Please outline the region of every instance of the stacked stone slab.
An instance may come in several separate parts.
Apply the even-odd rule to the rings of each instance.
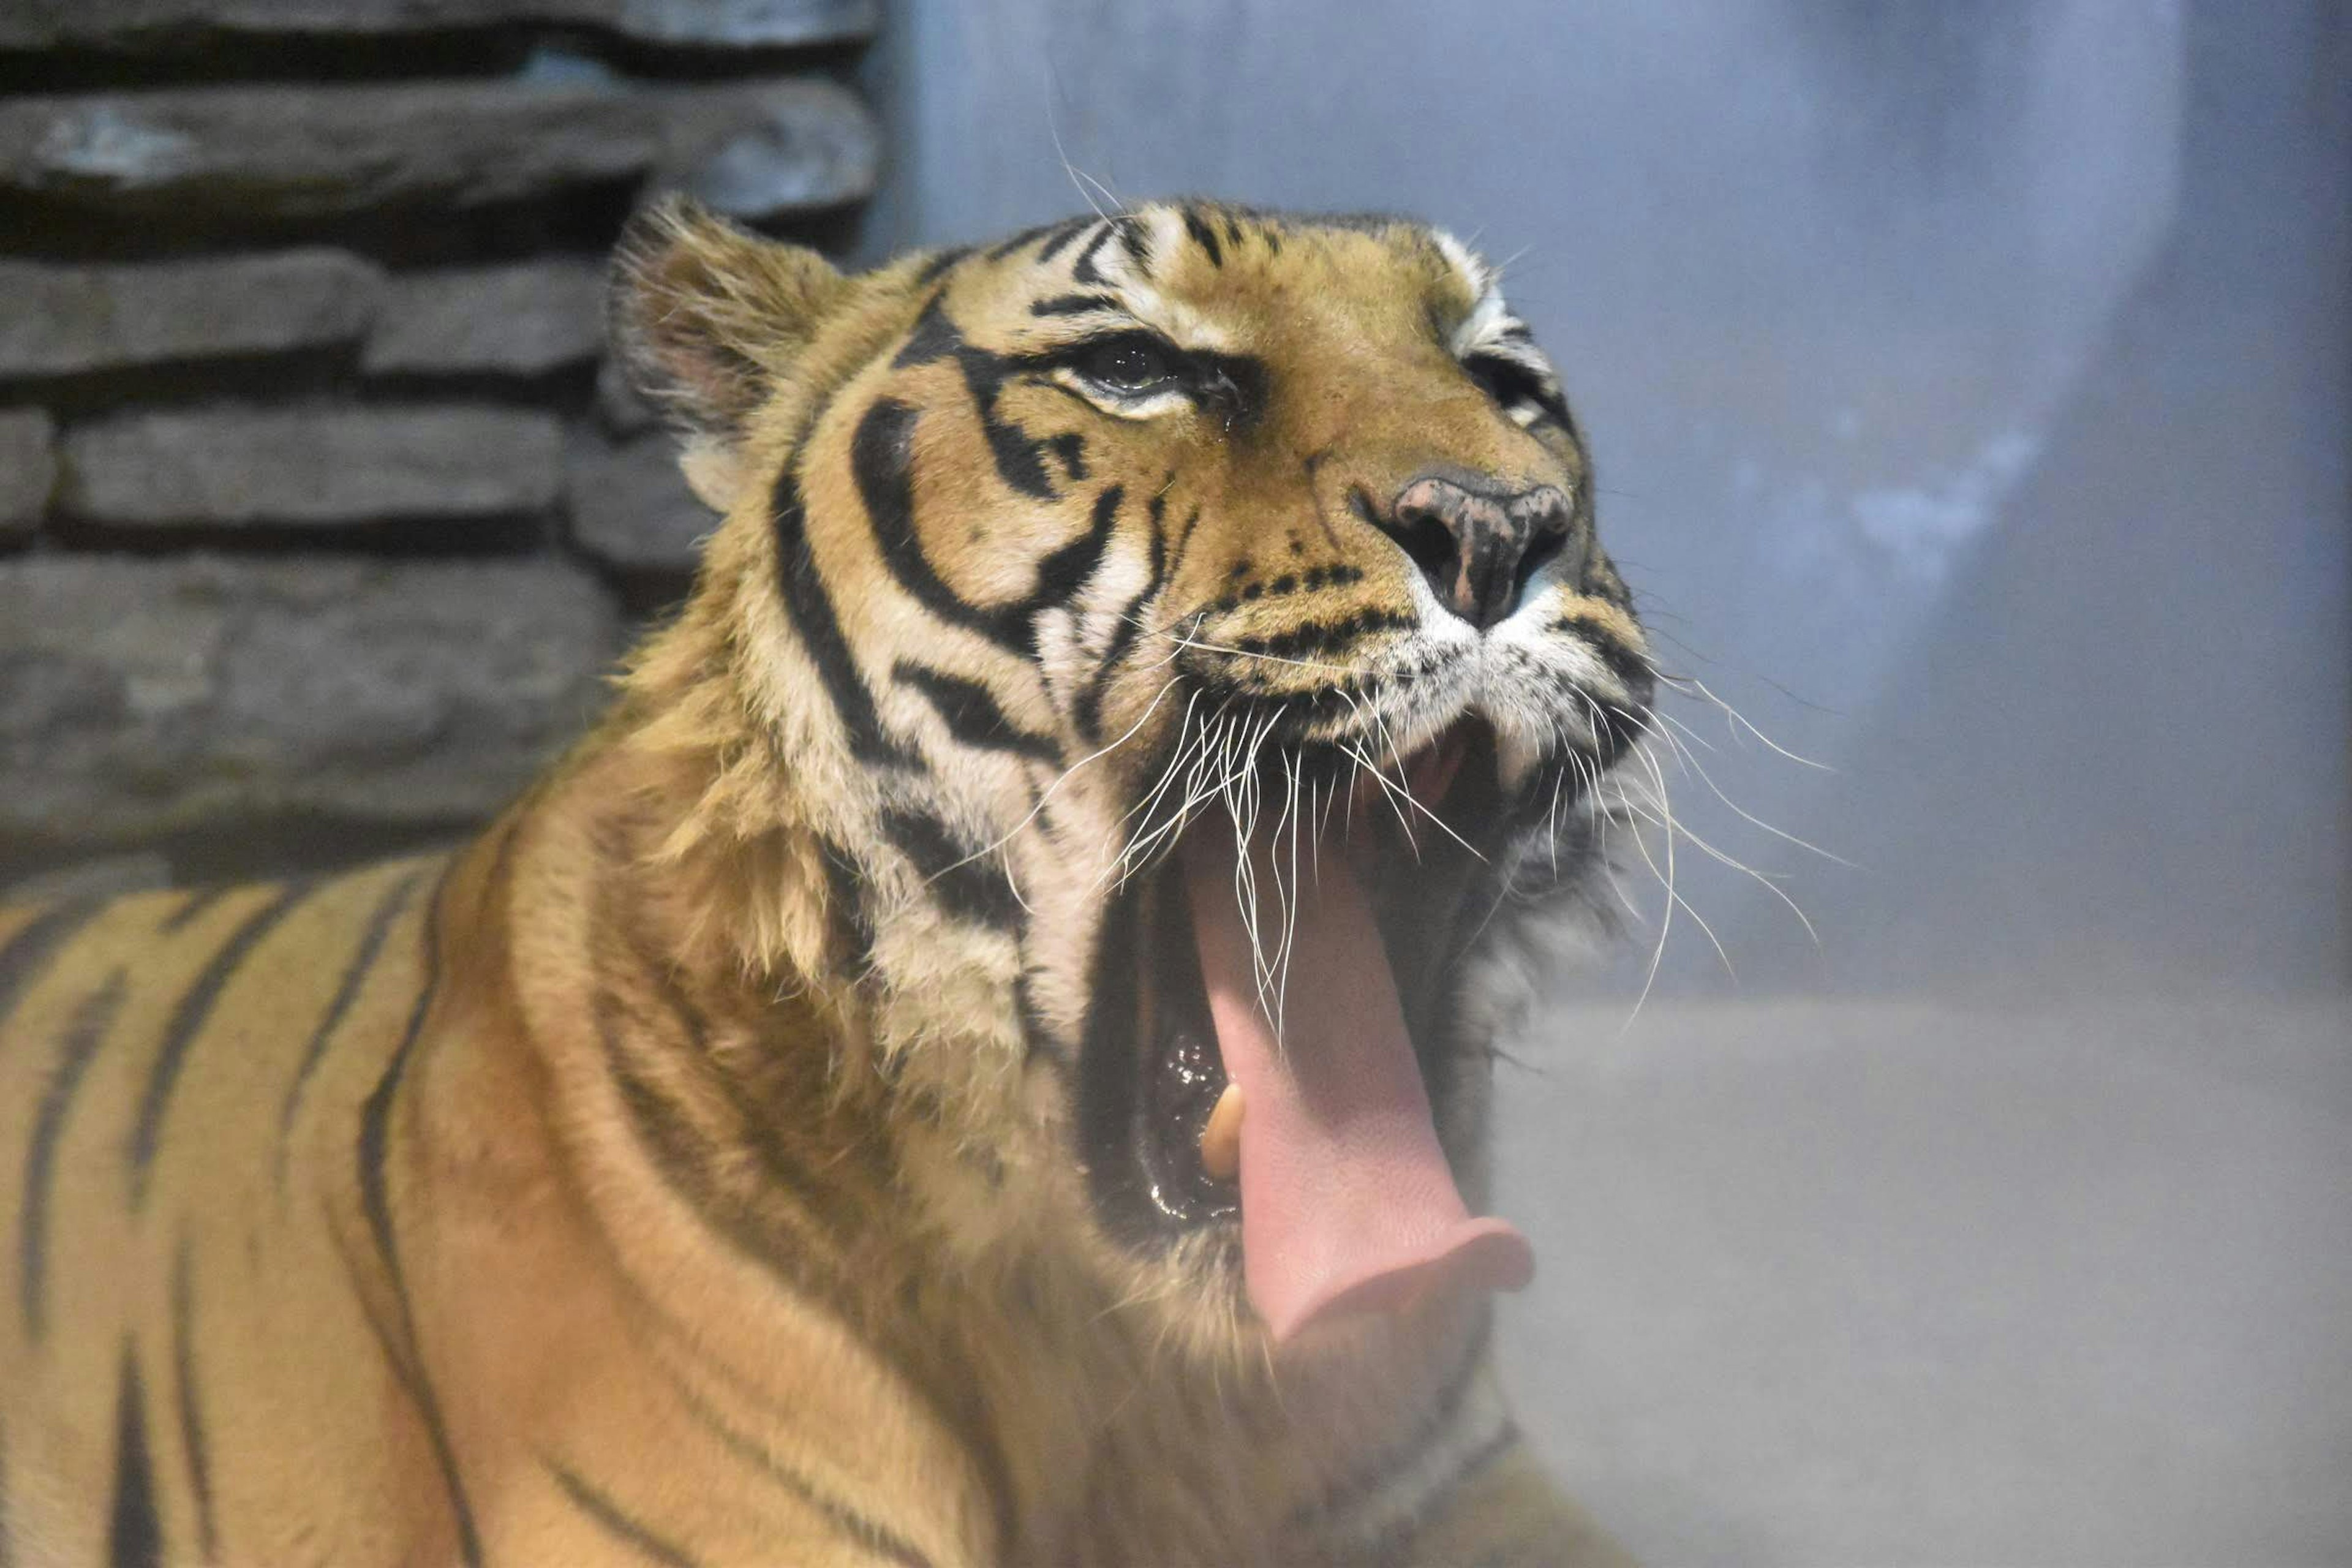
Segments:
[[[492,811],[592,714],[632,614],[677,592],[713,518],[678,479],[667,438],[602,364],[602,255],[632,205],[677,188],[769,232],[820,239],[872,191],[879,161],[876,126],[839,73],[875,24],[872,0],[16,0],[0,7],[0,80],[40,88],[0,97],[0,882],[80,849],[145,866],[139,846],[212,840],[206,868],[236,865],[218,843],[244,835],[265,869],[278,819],[329,824],[362,851],[376,835],[459,826]]]

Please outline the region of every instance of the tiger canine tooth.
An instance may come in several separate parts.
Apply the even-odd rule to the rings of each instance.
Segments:
[[[1200,1156],[1204,1172],[1213,1180],[1223,1182],[1234,1180],[1238,1171],[1244,1102],[1240,1085],[1229,1083],[1214,1106],[1200,1137]]]

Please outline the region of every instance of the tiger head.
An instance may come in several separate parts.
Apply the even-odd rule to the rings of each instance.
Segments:
[[[668,846],[749,965],[830,996],[885,1092],[927,1108],[948,1243],[973,1252],[1049,1234],[1127,1299],[1168,1302],[1226,1336],[1287,1338],[1327,1318],[1418,1297],[1433,1281],[1506,1287],[1525,1275],[1525,1243],[1476,1211],[1491,1044],[1536,938],[1596,900],[1604,779],[1648,727],[1654,676],[1626,586],[1596,541],[1589,458],[1552,365],[1504,300],[1496,272],[1450,235],[1402,218],[1302,218],[1188,201],[1079,219],[852,276],[677,205],[639,219],[621,251],[614,327],[639,384],[679,417],[689,483],[723,517],[686,609],[629,677],[643,745],[684,768],[691,801]]]

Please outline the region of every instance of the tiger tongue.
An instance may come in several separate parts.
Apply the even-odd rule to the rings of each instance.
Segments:
[[[1245,1284],[1254,1307],[1278,1342],[1323,1320],[1351,1312],[1401,1308],[1429,1289],[1519,1289],[1532,1276],[1532,1253],[1524,1237],[1503,1220],[1471,1216],[1437,1139],[1426,1089],[1404,1026],[1395,983],[1366,893],[1338,845],[1301,862],[1300,889],[1287,965],[1284,1040],[1278,1044],[1258,1001],[1250,942],[1235,896],[1234,848],[1210,833],[1196,835],[1184,854],[1190,903],[1213,1023],[1228,1077],[1243,1090],[1239,1184]]]

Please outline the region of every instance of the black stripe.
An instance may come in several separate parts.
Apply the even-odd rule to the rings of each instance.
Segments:
[[[175,1257],[172,1286],[172,1320],[177,1411],[192,1492],[196,1505],[201,1555],[207,1563],[216,1557],[216,1537],[207,1444],[196,1390],[194,1341],[194,1300],[189,1238],[184,1234]]]
[[[569,1469],[548,1460],[545,1467],[572,1501],[611,1535],[631,1546],[650,1560],[671,1568],[696,1568],[696,1559],[625,1513],[611,1499]]]
[[[622,936],[630,954],[653,982],[661,1001],[683,1039],[683,1060],[698,1064],[709,1058],[710,1027],[709,1018],[678,978],[676,963],[657,952],[649,938],[628,919],[634,911],[614,908],[620,902],[600,889],[598,903],[607,924],[623,926]],[[723,1072],[717,1075],[748,1123],[754,1121],[758,1111],[730,1076]]]
[[[178,909],[159,924],[159,934],[173,934],[184,928],[229,893],[238,890],[242,884],[232,882],[220,882],[194,890]]]
[[[813,1481],[778,1458],[767,1447],[736,1429],[680,1377],[670,1372],[668,1381],[690,1414],[738,1458],[760,1470],[871,1552],[907,1568],[931,1568],[928,1559],[913,1543],[820,1490]]]
[[[1244,636],[1231,639],[1230,647],[1240,655],[1259,655],[1280,659],[1304,659],[1327,658],[1345,651],[1365,637],[1385,631],[1410,630],[1419,624],[1412,615],[1403,612],[1366,608],[1335,622],[1309,622],[1267,636]]]
[[[1335,586],[1351,585],[1363,578],[1363,570],[1348,564],[1334,563],[1309,568],[1301,574],[1286,574],[1268,581],[1252,581],[1221,596],[1208,607],[1211,616],[1225,614],[1245,604]],[[1250,568],[1247,563],[1236,563],[1236,572],[1245,572]]]
[[[830,916],[836,928],[835,944],[845,951],[841,965],[854,982],[870,967],[877,932],[865,904],[863,880],[854,858],[845,847],[824,840],[818,846],[827,881]]]
[[[1167,574],[1171,580],[1180,576],[1190,545],[1198,535],[1202,509],[1195,504],[1190,510],[1175,539]]]
[[[1026,227],[993,244],[987,251],[986,258],[990,260],[1001,260],[1047,235],[1056,226],[1049,224],[1042,224]]]
[[[1046,556],[1038,565],[1035,586],[1023,612],[1031,618],[1040,610],[1066,605],[1077,593],[1098,564],[1108,546],[1124,495],[1123,486],[1113,484],[1100,492],[1094,504],[1088,531]]]
[[[1057,1037],[1036,1002],[1030,982],[1030,973],[1025,967],[1014,979],[1013,997],[1024,1040],[1024,1067],[1042,1058],[1058,1071],[1066,1071],[1069,1065],[1069,1049]]]
[[[1138,269],[1149,279],[1151,258],[1149,231],[1139,216],[1129,214],[1114,220],[1122,247],[1133,260]]]
[[[663,1184],[718,1237],[793,1291],[824,1304],[854,1327],[857,1321],[843,1304],[850,1295],[833,1258],[824,1247],[824,1238],[774,1207],[762,1210],[729,1188],[712,1166],[734,1150],[717,1150],[659,1084],[648,1077],[631,1055],[622,1037],[619,998],[601,989],[592,1001],[592,1010],[608,1070],[639,1145]],[[785,1168],[772,1146],[761,1144],[763,1176],[786,1195],[809,1189],[804,1173]]]
[[[831,1313],[849,1334],[862,1341],[888,1372],[935,1404],[940,1421],[952,1425],[953,1406],[939,1402],[915,1370],[924,1348],[898,1342],[862,1311],[830,1237],[803,1209],[796,1215],[779,1204],[761,1204],[741,1189],[746,1181],[756,1184],[755,1194],[789,1199],[817,1190],[808,1173],[797,1169],[772,1140],[750,1140],[761,1169],[742,1173],[738,1144],[715,1144],[633,1058],[624,1040],[619,999],[602,990],[592,1000],[592,1012],[608,1073],[639,1148],[664,1187],[718,1239],[807,1305]]]
[[[1101,914],[1076,1028],[1076,1139],[1089,1193],[1114,1241],[1142,1251],[1166,1246],[1177,1226],[1147,1184],[1141,1162],[1135,1157],[1134,1131],[1140,1075],[1133,1069],[1131,1037],[1140,996],[1140,975],[1147,967],[1138,893],[1130,887],[1108,898]]]
[[[168,1104],[189,1052],[230,980],[254,948],[315,886],[297,881],[286,887],[236,928],[184,994],[168,1025],[141,1100],[138,1116],[125,1151],[131,1172],[131,1204],[135,1212],[143,1206]]]
[[[950,1352],[933,1343],[903,1342],[857,1310],[856,1302],[832,1258],[820,1251],[822,1237],[777,1236],[782,1217],[758,1212],[740,1194],[724,1189],[709,1168],[711,1149],[662,1091],[638,1070],[619,1037],[613,997],[600,994],[592,1005],[605,1060],[641,1149],[666,1186],[716,1237],[814,1306],[831,1312],[961,1443],[982,1472],[986,1493],[994,1506],[1000,1544],[1012,1539],[1011,1490],[1005,1458],[964,1377],[926,1377]],[[689,1351],[700,1351],[694,1337],[669,1321],[657,1303],[648,1307]],[[782,1191],[791,1192],[798,1180],[772,1165],[765,1175]]]
[[[859,1342],[887,1375],[897,1381],[942,1430],[950,1434],[958,1451],[971,1460],[993,1516],[997,1546],[989,1562],[1009,1559],[1013,1531],[1012,1481],[1002,1443],[990,1425],[977,1388],[952,1345],[935,1337],[908,1342],[893,1338],[889,1324],[865,1321],[840,1310],[839,1302],[819,1300],[814,1306],[835,1311],[845,1332]],[[625,1269],[621,1281],[666,1341],[733,1385],[736,1373],[703,1342],[703,1337],[678,1320]],[[657,1358],[656,1363],[679,1394],[724,1437],[727,1426],[699,1403],[672,1365]],[[791,1286],[788,1268],[746,1247],[743,1255]],[[878,1549],[897,1557],[900,1549],[882,1544],[894,1539],[881,1527],[858,1524],[860,1535],[869,1531]],[[846,1526],[858,1517],[845,1507],[838,1516]],[[906,1558],[919,1565],[922,1559],[909,1548]],[[605,1041],[608,1056],[614,1045],[608,1036]],[[722,1230],[721,1239],[736,1240]]]
[[[908,336],[892,359],[891,369],[904,369],[932,363],[955,353],[963,347],[963,336],[943,310],[944,289],[932,293],[915,321]]]
[[[1222,246],[1213,230],[1196,209],[1187,206],[1182,210],[1182,219],[1187,232],[1206,256],[1213,267],[1222,268],[1223,260]]]
[[[852,470],[881,557],[902,589],[939,619],[979,633],[1013,652],[1027,653],[1032,646],[1020,605],[987,610],[965,601],[940,576],[925,554],[916,522],[911,474],[911,439],[919,417],[913,408],[894,399],[879,398],[861,416],[851,444]]]
[[[1067,220],[1059,226],[1040,250],[1035,259],[1038,264],[1049,263],[1088,227],[1088,220],[1081,218]]]
[[[873,698],[856,665],[814,552],[795,465],[787,465],[776,484],[773,500],[773,528],[777,544],[780,589],[801,640],[844,725],[853,757],[862,762],[896,766],[912,765],[914,757],[901,742],[883,731]]]
[[[1039,317],[1081,314],[1102,311],[1123,312],[1121,301],[1114,296],[1102,293],[1083,293],[1060,295],[1034,301],[1030,307],[1032,314]]]
[[[43,1092],[27,1150],[19,1220],[19,1304],[28,1338],[37,1342],[46,1329],[45,1275],[50,1199],[58,1147],[72,1103],[87,1070],[105,1039],[124,996],[126,973],[118,967],[98,991],[86,997],[71,1016],[63,1036],[58,1063]]]
[[[325,1013],[310,1039],[281,1106],[278,1129],[278,1181],[281,1190],[287,1179],[291,1134],[304,1093],[331,1039],[359,995],[381,952],[391,929],[425,874],[421,868],[400,879],[371,914],[357,948]]]
[[[1488,353],[1474,353],[1461,361],[1465,370],[1505,409],[1523,402],[1538,409],[1543,415],[1566,427],[1570,422],[1562,393],[1541,374],[1508,355]]]
[[[1041,610],[1066,604],[1099,563],[1116,521],[1124,489],[1112,485],[1097,497],[1088,531],[1040,560],[1034,589],[1026,599],[998,606],[978,606],[962,598],[940,577],[924,552],[915,515],[911,468],[912,439],[919,414],[897,399],[880,398],[862,415],[852,442],[852,468],[878,551],[898,584],[936,617],[985,637],[1010,651],[1025,656],[1034,655],[1034,618]],[[1082,459],[1073,452],[1064,456],[1075,478],[1083,474]],[[1021,436],[1024,449],[1034,462],[1037,444]]]
[[[439,945],[441,900],[452,863],[429,892],[422,939],[424,975],[409,1020],[380,1078],[362,1106],[355,1157],[363,1210],[398,1312],[402,1344],[388,1348],[394,1370],[419,1412],[447,1491],[465,1568],[481,1568],[482,1557],[478,1536],[437,1399],[425,1374],[390,1207],[387,1168],[391,1113],[397,1092],[438,992],[441,973]]]
[[[950,247],[939,252],[927,260],[917,275],[916,282],[921,286],[928,286],[971,254],[972,248],[968,246]]]
[[[956,353],[968,392],[972,398],[993,463],[1003,482],[1021,494],[1049,501],[1059,499],[1053,480],[1044,463],[1045,446],[1018,424],[1003,418],[999,412],[1001,395],[1007,378],[1016,369],[1003,358],[964,344]]]
[[[1059,749],[1050,737],[1017,727],[1004,712],[987,687],[903,658],[894,667],[894,679],[919,692],[932,707],[954,740],[976,749],[1008,752],[1053,764],[1061,761]]]
[[[107,899],[91,896],[60,902],[43,910],[0,945],[0,1024],[5,1024],[21,992],[41,973],[48,959],[70,938],[107,906]]]
[[[1654,675],[1646,661],[1624,644],[1616,634],[1595,618],[1570,613],[1554,618],[1550,630],[1573,635],[1583,640],[1619,679],[1628,692],[1638,700],[1654,688]]]
[[[1403,676],[1373,680],[1352,675],[1308,690],[1285,689],[1268,685],[1263,690],[1240,680],[1225,679],[1205,682],[1206,689],[1222,698],[1219,712],[1245,730],[1265,724],[1270,742],[1287,745],[1328,739],[1328,726],[1342,720],[1361,720],[1363,701],[1376,686],[1391,686]],[[1312,752],[1328,763],[1336,753]]]
[[[659,952],[648,937],[603,889],[597,900],[602,923],[618,929],[631,956],[652,981],[656,994],[682,1041],[667,1047],[672,1059],[691,1068],[708,1068],[701,1075],[726,1100],[740,1127],[740,1144],[757,1155],[768,1178],[778,1191],[813,1193],[821,1188],[817,1172],[802,1162],[775,1122],[772,1104],[753,1092],[741,1074],[710,1052],[710,1021],[679,978],[677,963]],[[856,1144],[852,1153],[875,1191],[889,1186],[896,1174],[879,1143],[866,1140]],[[846,1177],[855,1169],[827,1162]]]
[[[1022,926],[1023,910],[1007,877],[992,855],[975,856],[958,841],[944,823],[925,811],[895,808],[883,812],[879,823],[887,837],[908,858],[926,885],[951,918],[1016,934]]]
[[[119,1378],[114,1483],[108,1534],[109,1568],[160,1568],[163,1559],[163,1537],[155,1503],[152,1472],[146,1431],[143,1394],[135,1353],[126,1339]]]
[[[1152,495],[1147,508],[1150,532],[1150,567],[1147,583],[1120,610],[1109,639],[1087,684],[1082,689],[1074,706],[1074,720],[1082,737],[1091,742],[1101,740],[1100,711],[1108,684],[1117,672],[1118,666],[1141,632],[1141,611],[1163,586],[1169,559],[1164,518],[1166,490]]]
[[[1078,254],[1074,263],[1071,276],[1076,282],[1091,287],[1107,286],[1108,280],[1096,268],[1095,258],[1116,231],[1116,225],[1105,223]]]

